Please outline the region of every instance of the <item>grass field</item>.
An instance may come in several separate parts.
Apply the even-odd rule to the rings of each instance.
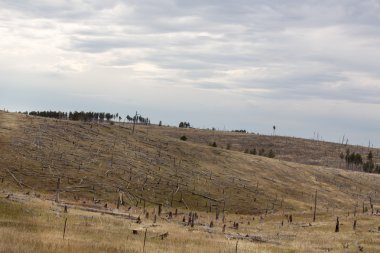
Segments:
[[[166,213],[169,209],[165,209],[161,217],[154,223],[152,218],[142,218],[142,223],[138,224],[133,220],[122,218],[118,218],[105,214],[88,212],[69,208],[67,213],[63,213],[63,208],[50,201],[21,194],[15,194],[8,199],[4,199],[4,193],[0,201],[0,252],[143,252],[144,234],[147,228],[145,252],[236,252],[237,239],[226,239],[230,236],[243,235],[237,244],[238,252],[379,252],[380,246],[379,217],[359,212],[355,215],[334,211],[318,213],[316,222],[312,222],[312,215],[308,213],[293,213],[293,223],[288,223],[286,217],[280,213],[257,216],[229,214],[225,216],[226,231],[222,232],[223,224],[222,220],[216,221],[212,214],[200,212],[199,219],[193,228],[182,222],[183,215],[187,216],[187,210],[180,210],[178,216],[168,220]],[[136,208],[124,211],[135,217],[142,214],[143,210]],[[335,222],[337,214],[340,218],[340,232],[335,233]],[[67,226],[64,240],[63,238],[64,222],[67,217]],[[239,221],[239,229],[233,229],[231,224]],[[352,228],[354,220],[358,220],[356,230]],[[209,221],[214,219],[214,227],[210,228]],[[151,217],[156,210],[148,208]],[[167,237],[161,240],[160,235],[168,233]],[[252,241],[248,241],[246,235],[253,236]],[[133,230],[137,231],[138,235],[132,234]]]
[[[130,125],[86,123],[32,117],[20,114],[0,112],[0,191],[0,251],[5,252],[143,252],[144,230],[148,228],[145,252],[236,252],[236,239],[226,238],[240,236],[237,252],[380,252],[380,216],[371,213],[379,208],[380,175],[332,168],[340,163],[338,154],[346,149],[346,145],[284,137],[254,135],[190,129],[183,129],[153,126],[138,126],[133,134]],[[246,146],[272,148],[277,154],[275,159],[242,153]],[[184,225],[181,220],[194,210],[200,215],[193,227]],[[317,191],[317,221],[312,221],[315,192]],[[339,215],[342,229],[335,234],[335,221]],[[68,217],[67,235],[62,239],[64,219]],[[351,150],[367,152],[367,148],[350,146]],[[55,203],[58,179],[60,204]],[[169,212],[175,213],[176,208],[179,215],[168,220]],[[62,204],[70,205],[69,212],[64,214]],[[289,224],[285,215],[292,215],[294,221]],[[187,141],[178,140],[183,133],[188,137]],[[213,141],[219,143],[217,148],[207,145]],[[169,236],[161,240],[158,236],[167,232]],[[353,230],[353,221],[357,219],[357,229]],[[163,210],[160,217],[157,213],[160,205]],[[373,149],[377,160],[379,150]],[[234,222],[239,224],[238,229],[232,227]],[[152,224],[156,213],[158,222]],[[135,223],[139,215],[142,223]],[[138,231],[137,235],[131,234],[134,229]],[[226,149],[227,144],[231,144],[231,150]],[[225,223],[227,231],[221,232]],[[211,220],[215,225],[210,228]],[[114,213],[121,213],[118,218]],[[243,238],[247,234],[252,237]]]

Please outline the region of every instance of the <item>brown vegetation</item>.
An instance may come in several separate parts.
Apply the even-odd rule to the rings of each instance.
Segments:
[[[334,163],[331,153],[336,152],[339,160],[339,153],[346,147],[336,144],[322,143],[328,150],[327,155],[320,154],[323,147],[311,151],[306,147],[312,141],[272,136],[264,136],[151,126],[137,126],[133,135],[130,124],[105,124],[76,122],[35,117],[18,114],[0,112],[0,188],[7,199],[1,198],[2,205],[7,209],[23,209],[24,205],[35,210],[31,216],[25,215],[0,219],[9,227],[2,226],[0,244],[6,252],[26,252],[25,245],[31,244],[39,252],[59,251],[64,252],[142,252],[144,228],[148,228],[146,252],[231,252],[236,243],[228,240],[222,231],[237,239],[246,234],[252,240],[244,239],[239,244],[240,252],[287,252],[287,248],[302,251],[324,251],[322,243],[335,250],[342,251],[341,243],[349,243],[348,249],[360,247],[378,250],[378,235],[372,231],[379,203],[380,175],[349,171],[328,167],[312,166],[241,153],[247,142],[252,144],[250,138],[264,138],[255,144],[266,148],[265,140],[272,138],[271,149],[275,150],[276,158],[307,163],[306,155],[310,152],[312,159]],[[34,196],[58,201],[53,205],[43,199],[21,204],[10,202],[14,192],[22,192],[25,198]],[[64,238],[71,242],[58,241],[58,237],[62,238],[64,209],[63,204],[68,207],[68,228]],[[70,228],[70,224],[80,224],[81,217],[107,217],[94,220],[89,226],[79,225]],[[15,236],[21,238],[19,248],[13,250],[8,241]],[[337,216],[341,217],[340,232],[334,233],[335,220]],[[161,235],[167,234],[169,239],[171,244],[161,244]],[[259,237],[265,245],[251,245],[253,240],[257,242]],[[207,144],[214,140],[219,147],[211,147]],[[184,134],[189,138],[183,142],[178,138]],[[16,224],[24,224],[26,229],[17,229]],[[133,237],[132,229],[139,231],[137,237]],[[352,228],[353,221],[357,220],[355,233]],[[312,221],[316,205],[316,222]],[[285,215],[292,218],[291,222],[286,222]],[[222,148],[231,143],[231,150]],[[361,204],[364,210],[359,217]],[[7,210],[3,210],[3,215],[9,215]],[[316,189],[318,193],[317,204],[315,196]]]

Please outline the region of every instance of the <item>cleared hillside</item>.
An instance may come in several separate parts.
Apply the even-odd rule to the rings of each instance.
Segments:
[[[217,147],[225,148],[229,145],[231,150],[240,151],[251,150],[256,149],[257,153],[261,148],[266,151],[273,150],[277,159],[299,163],[313,165],[341,168],[346,168],[345,161],[340,158],[341,153],[345,154],[348,148],[351,152],[359,153],[365,160],[370,149],[374,156],[375,162],[380,162],[380,149],[376,148],[371,148],[354,145],[348,145],[330,142],[298,138],[294,137],[274,136],[263,135],[251,133],[243,133],[219,131],[215,131],[186,128],[160,127],[162,128],[155,128],[156,131],[165,136],[179,138],[184,135],[189,139],[187,141],[208,145],[216,141]]]
[[[263,136],[209,132],[190,129],[183,129],[137,126],[134,134],[129,124],[117,125],[64,121],[28,116],[20,114],[0,112],[0,164],[2,180],[0,184],[3,188],[44,193],[54,195],[58,178],[61,178],[61,198],[84,205],[115,206],[118,198],[122,195],[127,206],[157,205],[161,204],[165,207],[187,208],[191,210],[213,211],[217,210],[250,214],[281,211],[292,212],[310,210],[314,200],[313,193],[318,189],[318,205],[322,210],[334,209],[353,210],[355,205],[369,205],[369,196],[377,208],[379,200],[380,176],[338,169],[305,165],[246,154],[239,150],[256,138],[270,138]],[[310,141],[275,137],[274,149],[278,158],[296,161],[305,154],[300,151],[314,153],[306,148]],[[210,147],[204,144],[209,142],[210,135],[222,146],[231,141],[234,150]],[[183,132],[189,137],[189,141],[182,141],[178,138]],[[318,159],[324,159],[319,154],[324,147],[316,149]],[[329,150],[325,152],[328,157],[334,157]],[[298,151],[291,152],[293,144]],[[263,141],[260,145],[268,145]]]

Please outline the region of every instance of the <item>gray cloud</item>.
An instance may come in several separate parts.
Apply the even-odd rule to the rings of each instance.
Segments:
[[[40,92],[49,87],[66,88],[59,94],[70,97],[73,89],[77,95],[91,90],[90,96],[82,98],[89,104],[97,104],[93,98],[102,98],[102,105],[112,107],[123,104],[125,100],[134,101],[127,104],[150,109],[157,113],[157,106],[177,116],[181,110],[191,115],[199,115],[198,122],[209,120],[210,111],[203,106],[192,108],[189,104],[194,99],[204,104],[213,103],[212,110],[216,124],[224,125],[224,113],[227,107],[233,113],[242,112],[234,127],[242,128],[246,125],[256,125],[261,132],[266,124],[271,125],[274,117],[287,128],[288,133],[301,130],[290,122],[296,118],[310,122],[309,110],[321,121],[312,123],[333,138],[334,131],[325,125],[326,118],[337,128],[352,125],[352,132],[358,142],[375,134],[374,129],[370,128],[367,136],[362,131],[370,122],[359,123],[360,113],[341,119],[339,111],[330,110],[321,104],[353,111],[359,107],[373,113],[378,110],[380,100],[377,96],[380,92],[380,36],[378,29],[380,22],[380,3],[374,0],[354,1],[311,0],[307,1],[294,0],[286,1],[275,0],[195,1],[170,0],[98,1],[75,0],[67,1],[5,1],[0,1],[0,72],[6,73],[0,79],[0,88],[7,89],[11,84],[17,88],[8,89],[7,100],[13,97],[17,101],[16,91],[23,87]],[[189,103],[181,103],[177,94],[189,94]],[[247,114],[265,123],[260,123],[245,119]],[[370,125],[379,125],[379,120],[371,120]],[[172,104],[176,102],[181,104],[175,111]],[[118,95],[112,94],[111,89],[118,90]],[[289,103],[298,106],[286,108]],[[28,99],[32,107],[34,99]],[[275,112],[281,106],[282,113]],[[34,84],[43,84],[33,89]],[[19,76],[32,76],[23,79]],[[15,108],[18,102],[12,102]],[[293,109],[301,107],[306,110]]]

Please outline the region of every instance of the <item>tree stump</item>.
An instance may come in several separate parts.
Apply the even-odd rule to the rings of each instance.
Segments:
[[[159,204],[158,209],[158,215],[160,216],[162,212],[162,204]]]
[[[340,229],[339,222],[339,217],[337,217],[336,223],[335,232],[339,232],[339,227]]]

